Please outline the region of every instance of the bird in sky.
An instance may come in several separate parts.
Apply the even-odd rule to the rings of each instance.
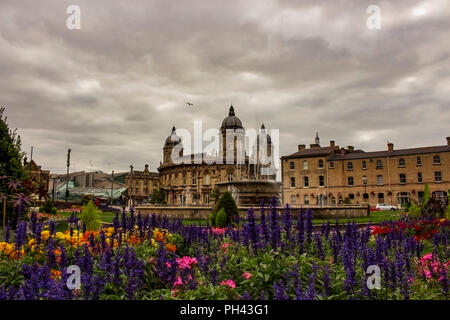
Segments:
[[[187,102],[186,103],[187,105],[192,107],[193,105],[194,107],[193,103]]]

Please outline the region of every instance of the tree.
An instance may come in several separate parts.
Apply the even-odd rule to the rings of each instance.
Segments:
[[[221,208],[217,213],[216,217],[215,218],[215,226],[219,228],[223,228],[227,227],[227,215],[224,209],[225,208]]]
[[[149,202],[156,204],[166,204],[166,199],[165,201],[166,195],[166,193],[164,189],[160,188],[158,189],[153,189],[151,196],[151,201]]]
[[[220,197],[220,195],[218,187],[217,186],[213,188],[210,193],[210,197],[214,203],[217,203]]]
[[[94,231],[98,231],[101,225],[100,218],[100,211],[94,204],[92,200],[91,199],[87,205],[82,207],[82,210],[80,216],[80,221],[84,222],[86,226],[86,230]]]
[[[227,218],[227,224],[231,224],[234,220],[233,218],[237,216],[239,212],[235,201],[232,196],[233,195],[229,192],[225,192],[218,201],[214,212],[216,213],[216,218],[217,220],[217,215],[220,209],[224,208]]]
[[[22,165],[22,161],[24,154],[21,150],[21,141],[20,137],[17,133],[17,129],[11,131],[7,123],[7,117],[3,117],[5,108],[1,107],[0,110],[0,197],[3,201],[4,196],[5,197],[10,200],[7,205],[7,210],[10,214],[9,220],[12,220],[12,226],[16,225],[17,216],[11,214],[16,211],[13,208],[18,207],[18,212],[25,209],[25,205],[28,200],[26,196],[30,193],[24,182],[27,177],[27,173]]]

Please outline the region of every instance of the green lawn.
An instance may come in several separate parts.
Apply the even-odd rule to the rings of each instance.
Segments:
[[[352,218],[344,219],[339,219],[339,223],[344,223],[356,221],[354,222],[358,223],[366,223],[370,221],[375,223],[380,222],[392,220],[394,221],[400,219],[400,214],[404,211],[398,210],[400,211],[377,211],[371,212],[369,217]],[[184,225],[197,225],[201,224],[205,225],[207,222],[207,220],[200,220],[198,219],[196,220],[187,219],[182,221]],[[319,224],[326,223],[329,219],[313,219],[313,224]],[[335,223],[335,219],[330,219],[330,223]]]

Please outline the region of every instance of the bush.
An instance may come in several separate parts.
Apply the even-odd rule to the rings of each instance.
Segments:
[[[46,200],[43,207],[42,205],[39,209],[39,213],[55,214],[57,213],[57,209],[53,206],[53,202],[50,200]]]
[[[219,210],[223,208],[226,214],[227,218],[227,224],[230,224],[238,214],[238,208],[230,192],[225,192],[219,200],[216,206],[216,208],[215,213],[218,214]],[[217,216],[216,219],[217,221]]]
[[[216,215],[213,211],[209,216],[209,223],[212,227],[216,226]]]
[[[95,205],[94,205],[92,200],[90,200],[87,205],[82,207],[82,209],[81,213],[79,217],[81,222],[84,222],[86,226],[86,230],[94,231],[98,231],[101,225],[100,218],[100,209],[99,211]]]
[[[215,223],[216,227],[220,228],[224,228],[227,227],[228,223],[228,218],[224,208],[221,208],[218,212],[215,219]]]

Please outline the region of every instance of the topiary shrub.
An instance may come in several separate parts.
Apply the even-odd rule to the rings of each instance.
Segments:
[[[228,223],[228,220],[226,212],[225,212],[224,208],[221,208],[218,212],[215,219],[215,226],[219,228],[223,228],[227,227]]]
[[[45,207],[41,206],[39,208],[39,213],[44,213],[44,208]]]
[[[218,202],[216,206],[215,213],[218,214],[219,210],[223,208],[225,211],[227,218],[227,224],[231,224],[232,221],[234,221],[236,216],[238,216],[238,208],[235,201],[232,196],[233,195],[229,192],[225,192],[221,197]],[[216,219],[217,221],[217,217],[216,215]]]
[[[79,217],[81,222],[84,222],[86,226],[86,230],[94,231],[98,231],[101,225],[100,218],[100,209],[99,211],[95,205],[94,205],[92,200],[90,200],[87,205],[82,207],[82,209],[81,213]]]

